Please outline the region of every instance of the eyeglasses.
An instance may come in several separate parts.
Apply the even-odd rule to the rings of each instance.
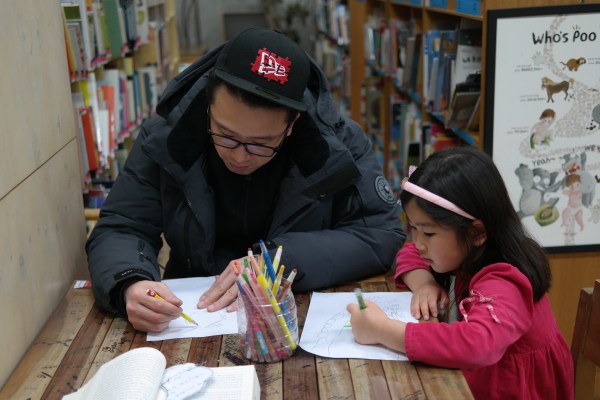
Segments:
[[[210,136],[210,139],[213,144],[217,146],[229,149],[235,149],[242,145],[249,154],[262,157],[272,157],[280,150],[286,137],[291,125],[291,122],[288,123],[282,134],[282,138],[278,145],[274,147],[258,144],[242,142],[225,135],[213,132],[210,128],[210,108],[207,111],[207,130]]]

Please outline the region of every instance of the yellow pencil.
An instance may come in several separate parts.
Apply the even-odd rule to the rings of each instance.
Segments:
[[[148,295],[155,298],[166,301],[163,297],[161,297],[158,293],[151,289],[148,289],[147,292]],[[198,325],[198,323],[194,321],[191,317],[183,312],[179,315],[183,318],[189,322],[195,324],[193,325]]]
[[[285,266],[282,264],[279,268],[275,281],[273,284],[272,289],[272,293],[276,296],[277,296],[280,286]]]

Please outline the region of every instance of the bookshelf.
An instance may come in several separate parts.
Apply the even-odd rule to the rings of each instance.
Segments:
[[[352,99],[362,100],[351,104],[351,117],[361,123],[382,154],[384,169],[391,184],[398,190],[400,177],[406,175],[407,163],[417,163],[433,151],[451,145],[481,145],[481,113],[477,114],[474,107],[481,94],[481,86],[479,81],[468,86],[472,92],[468,96],[460,93],[458,105],[471,106],[470,110],[463,108],[462,114],[449,112],[456,84],[451,79],[451,73],[456,67],[456,33],[469,30],[479,34],[477,45],[478,58],[468,58],[476,61],[476,65],[471,67],[472,72],[482,70],[482,52],[483,18],[475,11],[476,7],[472,4],[468,7],[461,2],[459,11],[458,4],[437,4],[443,2],[429,1],[424,5],[417,1],[370,0],[365,2],[351,1],[351,53],[352,67],[352,80]],[[445,54],[435,54],[435,72],[431,66],[434,56],[428,52],[435,32],[439,35],[435,40],[438,49],[447,49]],[[473,74],[470,79],[480,78],[480,74]],[[442,41],[442,32],[449,37]],[[446,126],[449,121],[454,128]]]
[[[158,101],[158,94],[164,90],[169,79],[178,73],[179,51],[175,13],[175,0],[61,0],[65,37],[66,53],[71,83],[71,91],[80,148],[80,165],[85,208],[99,208],[122,166],[143,120],[151,116]]]
[[[394,183],[393,169],[395,157],[401,157],[393,140],[396,133],[392,118],[394,104],[393,99],[412,108],[409,117],[402,117],[409,127],[408,131],[415,135],[414,140],[422,143],[423,131],[431,133],[431,126],[444,124],[449,116],[448,109],[432,109],[428,101],[423,74],[422,58],[418,62],[417,74],[407,82],[410,86],[405,85],[394,74],[394,70],[381,65],[381,58],[370,59],[365,54],[366,39],[365,26],[374,24],[379,29],[390,29],[398,23],[406,25],[416,34],[420,34],[422,40],[430,30],[457,27],[466,29],[479,28],[481,32],[481,71],[479,87],[480,99],[480,109],[471,128],[459,128],[451,129],[452,140],[457,140],[456,145],[473,145],[483,149],[483,132],[485,87],[486,73],[485,69],[486,19],[487,10],[497,9],[557,5],[581,3],[574,0],[484,0],[473,2],[454,0],[437,1],[433,0],[348,0],[351,22],[349,51],[351,62],[351,117],[363,125],[367,134],[374,134],[373,129],[367,117],[366,96],[366,84],[375,78],[382,81],[378,116],[381,122],[378,133],[382,143],[385,167],[390,183]],[[550,254],[549,258],[553,275],[553,286],[549,294],[554,314],[566,339],[570,343],[580,287],[590,287],[600,275],[599,253],[595,252]],[[404,157],[409,156],[410,164],[417,164],[424,156],[421,148],[419,152],[405,152]],[[424,54],[425,41],[421,40],[415,47],[420,50],[420,55]],[[397,49],[392,46],[393,51],[388,59],[397,57]],[[401,159],[404,168],[408,163]],[[600,3],[596,0],[588,3]]]
[[[316,5],[314,14],[316,30],[314,44],[314,51],[315,59],[321,66],[328,80],[333,98],[341,112],[346,115],[350,115],[349,105],[350,101],[350,68],[349,45],[350,11],[345,1],[333,0],[319,0]]]

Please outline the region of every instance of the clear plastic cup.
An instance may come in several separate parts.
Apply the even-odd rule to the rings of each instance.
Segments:
[[[238,309],[237,313],[238,325],[238,333],[240,341],[240,348],[245,357],[254,362],[278,362],[291,356],[297,347],[298,339],[298,324],[296,303],[292,292],[289,289],[282,299],[274,307],[263,297],[261,302],[261,296],[254,297],[253,294],[248,295],[245,290],[240,290],[238,297]]]

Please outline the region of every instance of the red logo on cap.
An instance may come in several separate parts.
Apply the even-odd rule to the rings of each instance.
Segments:
[[[282,58],[264,48],[258,50],[258,54],[255,60],[251,65],[252,72],[254,72],[270,81],[272,80],[284,84],[287,82],[289,69],[291,65],[291,61],[287,58]]]

